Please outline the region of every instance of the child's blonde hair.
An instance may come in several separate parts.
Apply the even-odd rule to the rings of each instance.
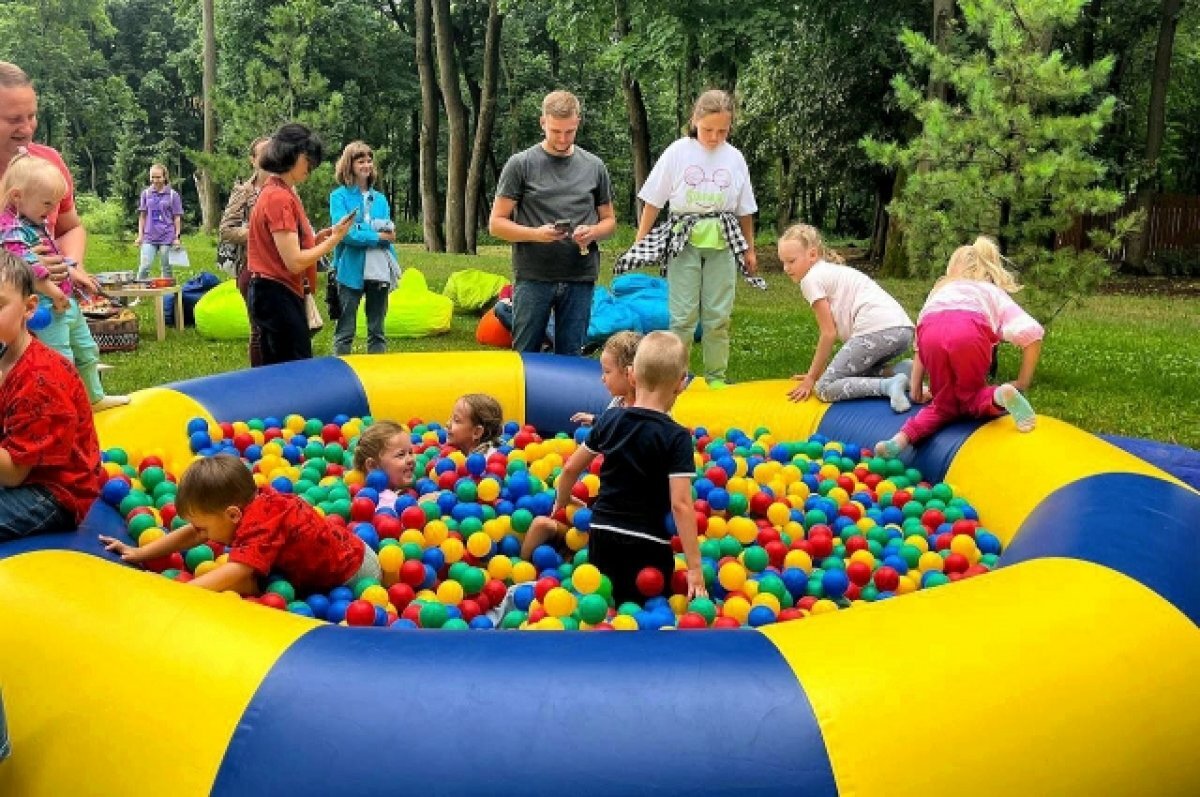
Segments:
[[[256,497],[257,489],[252,475],[242,459],[226,454],[222,454],[197,460],[184,472],[179,481],[175,502],[176,509],[179,515],[188,518],[194,513],[218,513],[231,506],[244,508]]]
[[[487,394],[479,393],[462,395],[458,400],[466,406],[470,413],[472,423],[483,428],[481,443],[497,443],[501,435],[503,424],[503,417],[501,405],[495,398]]]
[[[399,433],[410,433],[408,426],[389,420],[379,420],[363,431],[359,437],[355,449],[353,459],[353,467],[357,470],[365,472],[367,459],[373,459],[378,461],[389,441]]]
[[[726,91],[719,89],[711,89],[702,93],[697,99],[694,105],[691,120],[694,121],[709,115],[719,113],[728,113],[732,116],[735,112],[735,105],[733,97]]]
[[[825,245],[821,233],[813,226],[801,223],[791,225],[779,238],[779,242],[794,241],[806,248],[815,248],[819,250],[819,259],[832,263],[844,264],[844,258],[839,254]]]
[[[1005,259],[1001,254],[995,241],[991,237],[981,235],[970,245],[960,247],[955,250],[948,263],[946,274],[935,283],[935,290],[951,280],[964,279],[989,282],[1011,294],[1021,290],[1022,286],[1018,283],[1015,275],[1004,266]]]
[[[148,171],[152,171],[155,169],[161,170],[163,174],[164,182],[169,184],[170,180],[170,174],[167,166],[161,163],[153,163]]]
[[[603,350],[611,355],[617,366],[623,369],[632,367],[637,349],[642,338],[640,333],[630,330],[626,330],[615,333],[606,340]]]
[[[56,166],[48,160],[22,152],[17,155],[11,160],[0,184],[0,196],[5,206],[12,205],[12,194],[16,191],[27,191],[37,188],[45,188],[54,192],[58,201],[67,191],[66,180]]]
[[[677,336],[670,332],[659,330],[650,332],[642,338],[637,348],[633,364],[635,378],[638,385],[651,391],[675,384],[680,381],[687,371],[687,348]]]

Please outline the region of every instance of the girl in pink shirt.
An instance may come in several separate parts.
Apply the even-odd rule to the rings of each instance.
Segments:
[[[918,318],[911,391],[914,402],[926,397],[922,379],[928,371],[932,401],[904,425],[898,434],[876,445],[876,454],[891,457],[950,423],[963,418],[992,418],[1007,410],[1013,417],[1018,431],[1027,432],[1034,428],[1037,416],[1021,391],[1029,388],[1040,354],[1044,329],[1008,295],[1021,289],[1013,274],[1004,267],[998,247],[992,239],[981,235],[972,245],[959,247],[950,259],[945,276],[936,283]],[[1002,339],[1024,350],[1017,380],[995,387],[987,384],[992,349]]]

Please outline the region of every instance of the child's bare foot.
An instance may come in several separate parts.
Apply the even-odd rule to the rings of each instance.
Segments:
[[[101,412],[119,406],[125,405],[130,403],[130,397],[122,395],[107,395],[92,403],[91,407],[94,413]]]
[[[889,398],[891,408],[896,412],[906,412],[911,406],[907,393],[909,388],[909,375],[902,373],[897,374],[884,380],[884,389]]]
[[[1006,383],[997,388],[994,395],[994,399],[996,404],[1010,413],[1014,420],[1017,430],[1021,432],[1030,432],[1036,427],[1036,415],[1028,400],[1013,385]]]

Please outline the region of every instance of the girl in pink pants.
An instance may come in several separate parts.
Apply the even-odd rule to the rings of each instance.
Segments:
[[[923,378],[928,371],[932,401],[903,426],[899,434],[876,445],[876,455],[891,457],[960,418],[992,418],[1008,411],[1013,417],[1019,432],[1032,431],[1037,417],[1022,391],[1027,391],[1040,356],[1043,328],[1008,296],[1020,289],[1013,275],[1004,267],[998,248],[992,239],[981,236],[970,246],[959,247],[951,257],[945,276],[937,281],[918,318],[911,386],[912,401],[924,399]],[[1002,339],[1023,349],[1019,378],[996,388],[987,384],[992,349]]]

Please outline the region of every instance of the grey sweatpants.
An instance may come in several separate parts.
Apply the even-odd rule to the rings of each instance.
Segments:
[[[881,372],[888,363],[911,347],[914,337],[914,330],[910,327],[896,327],[853,337],[843,344],[815,385],[815,393],[820,400],[827,402],[886,395]]]

